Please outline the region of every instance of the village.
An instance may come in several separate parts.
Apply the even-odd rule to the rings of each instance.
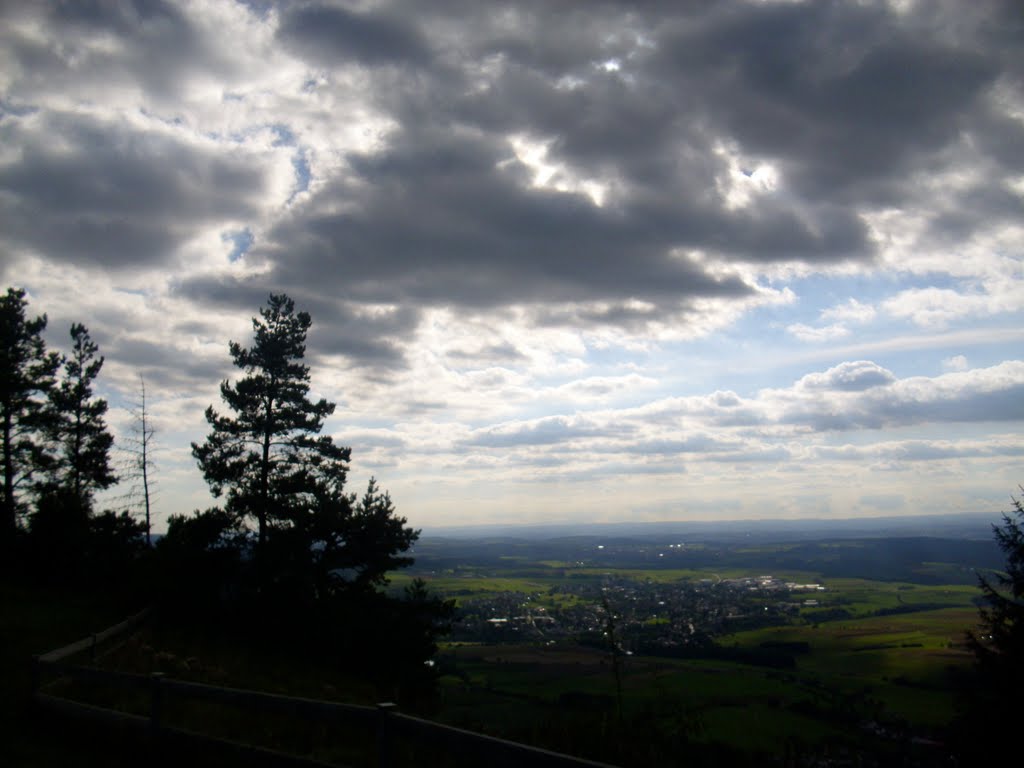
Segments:
[[[451,640],[464,642],[577,643],[609,647],[611,642],[624,653],[649,652],[665,649],[706,646],[720,635],[741,630],[788,623],[805,607],[817,607],[824,585],[789,582],[767,575],[725,579],[716,577],[692,581],[663,582],[631,579],[609,573],[599,580],[567,582],[531,593],[512,591],[486,594],[461,601]]]

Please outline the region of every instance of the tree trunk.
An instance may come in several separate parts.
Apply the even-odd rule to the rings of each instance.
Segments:
[[[3,421],[3,453],[4,475],[3,518],[0,534],[3,538],[3,545],[13,541],[17,526],[14,493],[14,473],[12,433],[13,429],[12,419],[9,410],[5,410]]]
[[[265,569],[263,565],[269,513],[270,448],[272,433],[272,421],[273,397],[267,401],[266,424],[264,429],[260,473],[260,480],[259,499],[257,505],[257,515],[259,531],[256,558],[257,580],[262,585]]]
[[[265,433],[262,449],[262,455],[259,500],[257,507],[257,513],[259,529],[259,543],[262,548],[266,535],[267,520],[269,508],[269,468],[270,434],[269,430]]]

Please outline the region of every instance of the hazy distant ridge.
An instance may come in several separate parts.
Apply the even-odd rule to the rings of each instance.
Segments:
[[[968,515],[931,515],[865,518],[782,520],[723,520],[719,521],[594,523],[584,526],[577,524],[501,524],[423,528],[423,538],[453,538],[466,539],[504,537],[531,539],[546,539],[579,536],[651,537],[667,535],[692,540],[744,538],[750,536],[761,538],[783,536],[789,539],[811,539],[823,537],[855,537],[922,536],[991,539],[992,524],[998,522],[998,517],[981,513]]]

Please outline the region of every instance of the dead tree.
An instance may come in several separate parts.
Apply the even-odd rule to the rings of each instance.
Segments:
[[[144,507],[147,545],[151,545],[151,493],[154,489],[155,483],[153,479],[153,441],[156,433],[148,410],[144,377],[139,374],[139,398],[132,405],[130,412],[134,420],[129,434],[123,441],[123,449],[127,456],[123,474],[132,484],[125,498],[127,504],[132,505],[141,497]]]

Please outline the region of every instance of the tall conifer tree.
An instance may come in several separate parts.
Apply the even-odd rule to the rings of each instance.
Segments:
[[[45,439],[53,415],[46,400],[54,385],[55,377],[61,361],[57,353],[47,351],[42,335],[47,323],[45,314],[30,321],[26,316],[25,290],[10,288],[0,299],[0,428],[2,436],[3,485],[1,535],[6,542],[13,538],[22,508],[22,496],[51,464]]]
[[[977,631],[968,632],[967,641],[977,660],[972,676],[962,679],[958,699],[959,713],[951,727],[951,744],[963,765],[999,765],[1018,749],[1019,707],[1021,693],[1024,689],[1024,500],[1013,498],[1013,511],[1003,514],[1003,524],[992,526],[996,541],[1006,557],[1005,571],[978,577],[983,599]]]
[[[110,487],[117,479],[110,465],[110,453],[114,438],[107,429],[104,419],[108,406],[106,400],[93,397],[93,384],[104,363],[103,356],[97,357],[98,348],[84,325],[76,323],[71,326],[72,350],[65,362],[63,378],[59,386],[51,390],[51,399],[56,418],[53,426],[59,450],[58,465],[54,485],[64,491],[68,499],[84,512],[90,511],[93,492]]]
[[[334,411],[335,405],[323,399],[313,403],[308,397],[310,382],[309,368],[301,362],[305,353],[305,338],[312,321],[308,313],[295,311],[294,302],[285,295],[270,295],[269,305],[253,321],[254,345],[248,349],[233,341],[228,345],[234,364],[246,373],[236,384],[224,380],[221,385],[221,398],[234,415],[221,415],[210,405],[205,414],[212,429],[204,445],[192,444],[192,451],[215,495],[226,491],[228,510],[257,521],[259,547],[265,544],[271,527],[287,527],[295,520],[300,495],[317,490],[311,474],[316,470],[322,477],[343,484],[351,449],[335,446],[330,436],[319,436],[325,419]]]
[[[969,642],[981,665],[998,671],[996,676],[1004,680],[1012,679],[1016,685],[1024,685],[1024,501],[1013,498],[1013,514],[1004,513],[1002,526],[993,526],[993,532],[999,546],[1006,555],[1005,573],[997,573],[992,577],[978,577],[984,600],[984,606],[980,611],[981,634],[970,633]]]
[[[245,371],[242,379],[221,383],[221,397],[232,414],[220,414],[211,406],[205,413],[212,430],[203,444],[192,443],[192,451],[215,496],[226,494],[226,509],[243,520],[255,519],[258,533],[256,555],[260,581],[265,584],[272,580],[296,596],[325,597],[344,583],[366,586],[384,581],[384,571],[411,563],[397,553],[407,551],[418,535],[395,511],[388,495],[378,490],[373,480],[359,505],[344,490],[351,450],[319,432],[336,406],[325,399],[310,400],[310,369],[302,363],[311,318],[308,313],[295,311],[294,303],[287,295],[271,295],[267,305],[253,321],[254,345],[248,349],[233,341],[228,345],[235,365]],[[339,569],[356,574],[351,580],[338,575]]]

